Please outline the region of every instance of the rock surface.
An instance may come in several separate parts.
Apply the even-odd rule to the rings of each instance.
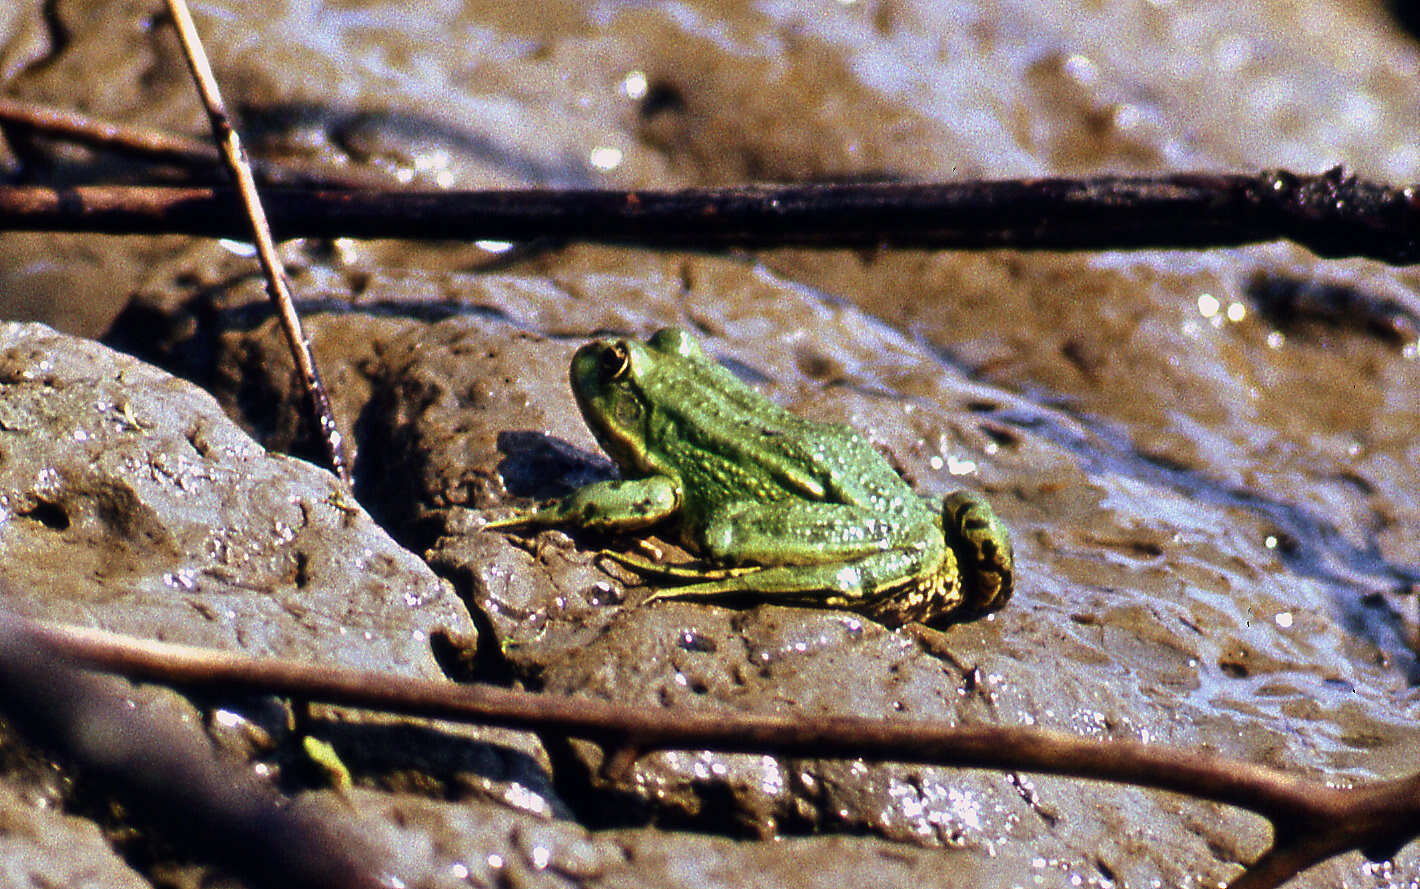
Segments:
[[[7,783],[0,782],[0,821],[5,827],[0,834],[0,882],[8,886],[58,886],[100,889],[142,889],[151,885],[116,854],[97,825],[90,819],[65,814],[53,807],[53,800],[25,793]]]
[[[595,297],[623,253],[585,248],[547,258],[556,286],[519,273],[439,274],[446,300],[471,307],[434,322],[377,320],[372,339],[354,343],[375,396],[361,410],[364,449],[401,468],[367,481],[378,502],[403,502],[406,534],[431,543],[428,562],[460,587],[498,643],[502,672],[535,688],[639,704],[773,713],[893,715],[1050,726],[1089,736],[1156,740],[1310,771],[1366,777],[1377,750],[1387,758],[1408,748],[1403,720],[1388,712],[1387,668],[1333,614],[1332,590],[1268,546],[1277,513],[1191,493],[1187,474],[1120,451],[1116,441],[1078,416],[986,384],[853,307],[796,288],[762,266],[738,260],[643,258],[616,283],[634,294],[611,307]],[[764,605],[737,610],[686,602],[637,607],[646,590],[592,558],[604,541],[551,531],[522,535],[481,530],[481,517],[522,497],[548,496],[613,472],[577,416],[564,379],[573,348],[599,329],[644,334],[671,322],[695,327],[718,359],[789,407],[815,419],[854,423],[885,448],[922,491],[946,491],[965,483],[988,494],[1014,531],[1022,569],[1020,599],[991,619],[953,628],[928,643],[848,614]],[[643,821],[748,836],[846,832],[896,844],[955,849],[953,877],[1019,873],[1129,885],[1225,880],[1268,841],[1262,824],[1247,815],[1165,794],[1054,779],[904,766],[671,752],[648,755],[615,781],[600,777],[603,751],[577,742],[551,751],[568,806],[592,827]],[[231,355],[269,349],[275,332],[262,323],[224,334]],[[364,311],[353,293],[350,311],[310,318],[317,343]],[[431,285],[410,273],[381,279],[382,293],[424,293]],[[1363,754],[1346,739],[1364,726]],[[281,377],[257,383],[278,390]]]
[[[472,649],[477,633],[449,586],[381,531],[329,473],[300,461],[268,453],[231,423],[208,393],[123,354],[34,325],[0,325],[0,505],[5,515],[0,538],[11,607],[34,616],[176,642],[430,677],[442,675],[431,653],[431,636],[444,636],[453,646]]]
[[[0,328],[0,546],[4,559],[5,607],[36,618],[204,647],[428,678],[444,677],[436,648],[453,671],[465,673],[474,656],[478,632],[450,585],[381,530],[331,474],[299,460],[269,453],[230,421],[209,394],[136,359],[35,324],[5,323]],[[548,785],[546,755],[530,735],[363,714],[341,708],[314,707],[300,733],[330,740],[365,779],[385,787],[438,786],[448,798],[484,797],[547,815],[561,811]],[[273,701],[206,699],[196,709],[179,701],[195,725],[209,724],[213,740],[240,755],[265,759],[269,771],[298,786],[311,766],[292,752],[291,713]],[[18,840],[11,861],[58,885],[83,885],[85,870],[50,870]],[[46,844],[78,826],[40,810]],[[50,805],[63,803],[74,791],[55,789]],[[94,874],[106,873],[100,857],[88,865]]]

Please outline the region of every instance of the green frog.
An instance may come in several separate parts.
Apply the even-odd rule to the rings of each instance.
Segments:
[[[490,523],[487,527],[566,525],[606,532],[634,530],[673,521],[686,545],[700,554],[710,567],[665,566],[624,554],[606,553],[641,573],[659,575],[683,584],[654,593],[649,599],[738,597],[789,604],[847,608],[888,625],[966,619],[1002,608],[1013,593],[1013,551],[1007,530],[983,497],[957,491],[939,503],[919,497],[866,438],[848,426],[807,421],[774,404],[706,355],[699,342],[685,330],[667,327],[644,343],[629,339],[598,340],[578,348],[570,365],[570,384],[586,423],[624,478],[593,483],[545,506]]]

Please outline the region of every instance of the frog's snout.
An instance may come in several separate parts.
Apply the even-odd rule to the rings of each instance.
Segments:
[[[1013,592],[1014,580],[1014,554],[1008,530],[984,498],[972,492],[958,491],[945,498],[942,514],[944,533],[948,545],[956,555],[963,595],[962,616],[976,616],[999,610],[1008,602]]]

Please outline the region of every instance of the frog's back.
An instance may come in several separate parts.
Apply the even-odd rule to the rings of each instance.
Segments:
[[[686,505],[714,508],[721,501],[750,499],[769,501],[792,498],[860,505],[879,509],[910,510],[921,501],[866,438],[849,426],[812,422],[789,412],[739,380],[711,359],[687,360],[680,373],[662,380],[647,381],[649,402],[655,406],[652,421],[662,456],[682,479],[687,495],[713,502]]]

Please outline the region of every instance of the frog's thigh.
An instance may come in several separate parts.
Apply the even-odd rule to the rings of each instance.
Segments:
[[[739,575],[657,591],[648,600],[752,595],[786,604],[806,604],[824,607],[858,607],[904,585],[905,581],[923,571],[923,553],[912,550],[889,550],[855,560],[813,564],[769,566]]]
[[[807,501],[745,502],[728,504],[710,516],[702,532],[703,553],[714,561],[737,563],[753,562],[768,565],[801,565],[849,561],[926,541],[929,550],[942,536],[920,527],[921,521],[912,522],[885,516],[868,508],[850,505]]]

